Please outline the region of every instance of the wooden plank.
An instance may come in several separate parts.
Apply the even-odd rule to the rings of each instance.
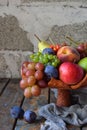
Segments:
[[[68,130],[81,130],[80,127],[69,125],[67,126]]]
[[[1,79],[0,80],[0,96],[2,94],[6,86],[9,81],[9,79],[5,79],[7,78],[3,79],[5,78]]]
[[[18,105],[19,106],[23,98],[22,92],[20,88],[19,87],[19,80],[14,79],[12,80],[11,80],[9,84],[7,86],[5,90],[1,96],[0,99],[0,129],[3,130],[12,130],[13,129],[13,125],[15,121],[15,120],[11,118],[10,111],[11,107],[16,106],[14,105]]]
[[[81,130],[87,130],[87,124],[84,126],[83,126]]]
[[[33,97],[29,99],[25,99],[22,107],[25,111],[28,109],[33,111],[37,113],[38,116],[38,109],[42,106],[48,104],[48,87],[47,89],[43,89],[41,95],[38,97]],[[18,120],[16,125],[15,130],[39,130],[41,125],[43,122],[43,120],[40,120],[32,124],[29,124],[27,123],[23,120]]]
[[[55,89],[56,92],[54,93],[51,89],[50,92],[50,103],[56,103],[55,93],[57,96],[57,90]],[[68,125],[67,126],[68,130],[80,130],[80,128],[76,126]]]

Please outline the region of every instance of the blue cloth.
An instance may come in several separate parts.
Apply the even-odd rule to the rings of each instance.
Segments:
[[[40,108],[39,111],[39,115],[45,118],[46,119],[45,123],[41,126],[41,130],[68,130],[66,126],[66,123],[77,126],[81,126],[87,123],[87,99],[86,101],[87,97],[87,87],[86,87],[84,88],[83,88],[71,91],[71,93],[73,105],[72,105],[69,107],[59,107],[54,104],[56,103],[51,103]],[[55,95],[55,97],[57,97],[57,93],[58,94],[56,89],[54,90],[53,88],[53,91]]]

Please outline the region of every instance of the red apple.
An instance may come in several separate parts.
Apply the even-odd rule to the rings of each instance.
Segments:
[[[75,84],[77,84],[81,79],[82,81],[82,79],[84,75],[84,70],[77,64],[69,62],[65,62],[61,64],[59,68],[59,78],[65,83],[70,85]]]
[[[78,62],[76,61],[80,60],[80,55],[78,51],[73,47],[68,46],[64,46],[60,48],[57,53],[57,56],[60,60],[62,62],[70,61],[71,62]]]

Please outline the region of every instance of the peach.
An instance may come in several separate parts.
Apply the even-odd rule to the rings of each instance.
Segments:
[[[78,51],[73,47],[68,46],[64,46],[60,48],[57,53],[57,56],[60,60],[62,62],[70,61],[71,62],[76,62],[80,60],[80,55]]]

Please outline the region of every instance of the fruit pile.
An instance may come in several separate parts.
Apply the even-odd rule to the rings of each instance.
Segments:
[[[77,44],[77,43],[73,41],[74,43],[75,44],[70,45],[66,43],[62,44],[58,44],[52,45],[54,44],[49,44],[46,42],[42,41],[35,35],[38,39],[39,40],[38,47],[38,52],[31,54],[30,57],[31,61],[26,61],[22,64],[21,69],[21,76],[22,78],[20,82],[20,86],[24,91],[24,95],[26,98],[30,98],[32,96],[38,96],[41,94],[41,90],[44,88],[49,87],[49,84],[52,78],[56,79],[61,85],[61,89],[62,89],[62,85],[66,86],[64,87],[68,86],[68,88],[79,83],[85,76],[87,72],[87,43]],[[52,87],[55,87],[55,82],[53,84],[54,86]],[[61,80],[61,83],[60,82]]]

